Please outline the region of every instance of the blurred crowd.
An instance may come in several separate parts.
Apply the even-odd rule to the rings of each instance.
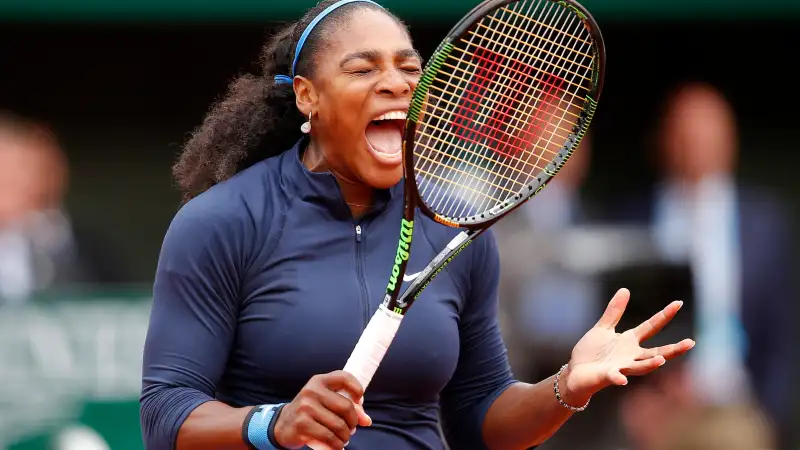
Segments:
[[[763,187],[742,183],[737,174],[740,145],[735,110],[715,87],[700,82],[680,85],[666,97],[649,158],[659,175],[650,188],[601,200],[588,194],[586,183],[594,157],[602,158],[614,143],[596,145],[590,133],[559,175],[539,196],[496,226],[503,269],[501,288],[502,325],[507,341],[511,363],[518,378],[532,382],[554,374],[567,359],[574,343],[595,323],[614,290],[624,286],[632,290],[632,303],[621,326],[634,326],[676,298],[687,302],[678,319],[651,346],[691,337],[699,343],[688,357],[596,400],[542,449],[672,450],[775,450],[791,425],[793,392],[790,302],[794,298],[789,218],[783,201]],[[0,115],[0,304],[19,304],[49,290],[84,284],[106,284],[126,280],[117,256],[91,233],[72,222],[64,201],[69,185],[69,165],[58,139],[44,124],[6,112]],[[619,178],[631,168],[619,166]]]

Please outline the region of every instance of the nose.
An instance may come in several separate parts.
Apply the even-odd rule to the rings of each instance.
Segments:
[[[403,96],[407,95],[411,92],[412,88],[408,79],[402,74],[400,70],[394,69],[386,72],[376,86],[376,90],[379,94],[395,96]]]

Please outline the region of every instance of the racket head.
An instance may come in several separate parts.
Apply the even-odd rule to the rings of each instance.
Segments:
[[[407,194],[416,197],[416,204],[423,213],[447,226],[477,229],[487,227],[541,191],[570,158],[588,129],[602,91],[605,66],[605,47],[600,28],[587,10],[577,2],[569,0],[487,0],[477,6],[451,30],[428,61],[413,96],[404,130],[404,168]]]

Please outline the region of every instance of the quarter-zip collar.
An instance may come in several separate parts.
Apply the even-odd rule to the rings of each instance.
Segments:
[[[295,188],[298,195],[302,200],[313,203],[317,203],[326,206],[338,220],[352,220],[352,213],[346,204],[336,179],[330,172],[311,172],[302,163],[300,156],[308,144],[308,137],[303,137],[293,147],[282,154],[281,168],[282,178]],[[375,190],[375,203],[369,215],[376,215],[382,213],[392,200],[402,199],[402,179],[398,184],[388,189]]]

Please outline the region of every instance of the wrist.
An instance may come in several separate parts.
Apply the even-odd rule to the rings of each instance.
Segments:
[[[594,393],[579,389],[576,389],[572,379],[573,368],[571,364],[565,364],[555,377],[554,386],[559,403],[571,410],[576,411],[583,411],[589,403]]]
[[[286,404],[285,403],[277,405],[268,430],[268,438],[270,442],[276,449],[281,450],[286,450],[286,449],[278,438],[278,426],[281,413]]]
[[[286,450],[278,442],[275,438],[275,426],[283,404],[276,404],[274,405],[262,405],[253,407],[247,416],[244,422],[242,431],[244,440],[252,450]]]

